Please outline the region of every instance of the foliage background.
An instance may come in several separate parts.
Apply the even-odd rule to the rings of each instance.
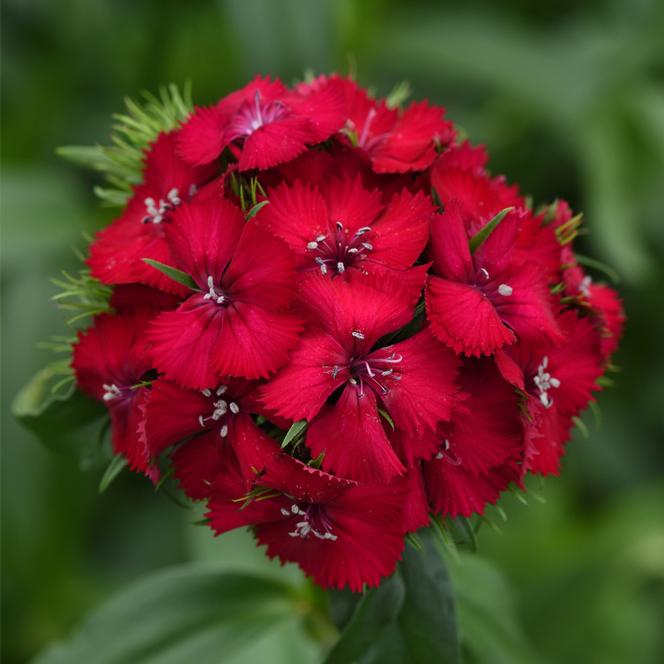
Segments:
[[[469,619],[465,628],[487,646],[473,657],[486,662],[657,662],[664,654],[664,407],[664,313],[661,288],[664,272],[664,5],[656,0],[557,0],[454,3],[430,0],[318,0],[247,0],[130,2],[126,0],[5,0],[3,4],[2,361],[2,410],[3,662],[22,662],[67,631],[95,605],[134,578],[167,565],[193,559],[222,559],[228,567],[269,567],[242,534],[214,540],[193,524],[195,517],[172,504],[139,477],[124,475],[101,497],[97,492],[100,470],[82,473],[72,459],[51,454],[12,420],[8,407],[18,388],[51,356],[36,343],[63,331],[63,317],[48,300],[54,292],[47,278],[77,264],[71,247],[83,247],[82,231],[92,232],[110,219],[91,196],[92,177],[54,157],[56,145],[104,142],[111,112],[121,110],[121,97],[191,78],[197,102],[211,101],[262,71],[293,80],[309,67],[316,71],[356,69],[358,79],[383,94],[405,78],[415,94],[443,104],[474,140],[489,146],[494,173],[502,172],[541,202],[561,195],[585,213],[592,240],[581,239],[582,251],[616,265],[630,320],[618,363],[617,387],[601,395],[601,418],[585,417],[590,436],[571,443],[562,477],[532,486],[547,502],[524,505],[510,496],[501,503],[508,520],[492,512],[503,534],[484,528],[479,537],[480,555],[498,568],[481,578],[466,566],[473,616],[489,616],[479,627]],[[315,650],[293,622],[265,635],[234,662],[269,654],[269,661],[315,661]],[[511,605],[515,616],[506,628],[500,620]]]

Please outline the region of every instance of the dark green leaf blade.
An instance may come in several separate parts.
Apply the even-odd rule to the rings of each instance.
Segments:
[[[200,290],[198,286],[191,276],[180,270],[155,260],[147,258],[141,259],[147,264],[161,272],[171,279],[193,290]]]
[[[251,644],[254,638],[270,627],[293,616],[296,595],[294,587],[273,578],[250,574],[220,571],[217,565],[206,563],[190,563],[153,574],[138,581],[116,595],[92,614],[64,641],[50,648],[36,659],[36,664],[115,664],[136,662],[158,664],[194,661],[198,664],[215,664],[231,653]]]
[[[479,231],[469,240],[469,245],[471,253],[474,253],[481,244],[486,241],[491,234],[503,220],[514,208],[513,207],[509,207],[502,210],[498,213]]]
[[[417,531],[424,550],[420,553],[411,546],[407,546],[401,566],[401,571],[406,591],[404,601],[398,619],[398,623],[409,654],[409,662],[427,664],[432,661],[454,664],[460,661],[460,649],[453,590],[446,566],[431,529]]]
[[[351,662],[362,662],[367,661],[365,657],[370,652],[382,631],[387,628],[389,632],[395,620],[404,599],[405,591],[403,582],[398,573],[384,580],[379,587],[366,592],[358,604],[342,635],[330,652],[325,660],[325,664],[347,664]]]
[[[68,454],[77,457],[82,467],[87,468],[98,465],[108,458],[98,444],[98,431],[107,412],[103,405],[85,396],[76,389],[73,382],[61,390],[53,391],[51,386],[63,377],[62,363],[58,362],[48,366],[38,372],[17,394],[12,405],[13,413],[20,423],[32,432],[46,447],[59,454]]]

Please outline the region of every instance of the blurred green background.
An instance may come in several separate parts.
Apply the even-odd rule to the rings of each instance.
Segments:
[[[127,0],[4,0],[2,27],[2,414],[3,662],[24,662],[52,640],[62,637],[91,608],[135,577],[170,564],[198,558],[223,558],[229,566],[264,564],[242,535],[212,540],[191,514],[158,495],[141,478],[124,474],[105,495],[97,492],[100,471],[81,473],[73,459],[53,455],[13,421],[8,408],[17,389],[52,356],[35,344],[64,330],[63,315],[48,301],[54,290],[47,278],[78,263],[71,248],[86,246],[81,236],[108,222],[110,210],[100,210],[90,190],[95,178],[54,157],[56,145],[105,142],[111,113],[122,110],[122,99],[169,82],[192,80],[195,100],[208,103],[261,71],[293,80],[305,71],[354,70],[359,80],[384,95],[400,80],[409,80],[415,98],[427,97],[446,106],[450,117],[490,150],[492,170],[519,184],[540,203],[562,195],[585,214],[590,237],[581,239],[579,250],[616,266],[630,321],[618,357],[617,385],[600,396],[600,416],[587,415],[588,439],[578,434],[566,457],[563,477],[531,484],[540,498],[525,506],[510,495],[501,502],[508,521],[492,511],[502,535],[486,527],[479,535],[480,555],[498,571],[468,565],[458,574],[475,579],[477,594],[467,604],[474,616],[514,608],[513,643],[504,650],[488,644],[478,662],[654,663],[664,661],[664,297],[664,5],[654,0],[539,0],[472,0],[468,2],[364,0],[244,0],[139,2]],[[293,637],[298,628],[290,625],[268,645],[255,644],[266,661],[315,661],[313,646]]]

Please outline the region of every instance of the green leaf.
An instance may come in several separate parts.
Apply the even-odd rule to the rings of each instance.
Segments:
[[[419,549],[409,543],[398,571],[377,588],[365,593],[355,609],[340,638],[327,657],[324,664],[340,664],[348,662],[363,664],[400,664],[405,661],[411,664],[428,664],[432,662],[459,663],[459,641],[454,604],[454,595],[444,560],[432,530],[424,529],[417,532]]]
[[[397,573],[391,577],[382,581],[381,585],[365,593],[355,610],[342,635],[330,652],[325,660],[325,664],[347,664],[351,662],[366,662],[371,655],[371,650],[375,645],[382,630],[392,628],[405,597],[405,588],[401,577]]]
[[[290,618],[296,610],[297,590],[294,586],[266,576],[220,571],[218,565],[206,563],[189,563],[144,577],[113,597],[93,613],[64,641],[48,649],[35,660],[35,664],[173,664],[192,661],[198,664],[215,664],[248,647],[268,629]]]
[[[146,258],[141,259],[149,265],[158,270],[174,281],[175,281],[193,290],[200,290],[196,283],[190,275],[173,267],[152,259]]]
[[[76,389],[73,383],[54,393],[51,387],[61,381],[63,375],[67,375],[67,360],[53,363],[39,371],[17,394],[12,405],[12,412],[21,424],[31,431],[46,446],[56,453],[66,453],[77,457],[83,468],[88,468],[98,465],[108,456],[97,443],[98,430],[107,412],[102,404],[86,397]]]
[[[250,208],[246,214],[246,219],[247,221],[254,217],[262,208],[269,204],[269,200],[265,200],[260,202],[259,202],[254,205]]]
[[[121,473],[124,468],[127,467],[128,463],[125,457],[120,455],[115,455],[105,471],[100,481],[98,489],[100,493],[104,493],[117,476]]]
[[[502,210],[498,213],[479,231],[472,237],[470,239],[469,244],[471,253],[473,253],[481,246],[507,215],[510,212],[515,208],[509,207]]]
[[[612,268],[601,261],[581,254],[576,253],[575,256],[578,263],[604,273],[614,284],[618,285],[620,282],[620,277],[617,271]]]
[[[394,86],[393,88],[387,96],[385,102],[388,108],[392,109],[401,107],[406,100],[410,97],[412,90],[409,81],[402,81]]]
[[[305,431],[308,425],[307,421],[303,419],[293,423],[287,432],[281,444],[281,448],[284,448],[293,441]]]
[[[466,659],[475,662],[492,662],[496,664],[528,664],[539,661],[532,652],[519,626],[508,586],[495,568],[476,554],[461,554],[458,562],[450,561],[450,571],[455,590],[458,619],[464,653],[473,656]]]
[[[424,551],[420,552],[411,546],[407,546],[400,569],[406,591],[404,601],[398,616],[398,626],[409,656],[407,661],[414,663],[444,662],[448,664],[459,662],[459,641],[454,602],[454,594],[446,566],[431,529],[423,529],[417,533]]]

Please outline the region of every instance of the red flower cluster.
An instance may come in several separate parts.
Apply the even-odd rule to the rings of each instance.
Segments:
[[[624,316],[616,293],[585,276],[569,245],[579,222],[563,201],[535,213],[514,186],[488,175],[485,150],[459,141],[442,108],[421,102],[400,110],[370,96],[353,81],[331,75],[289,90],[281,82],[260,78],[208,108],[197,108],[179,130],[160,135],[145,154],[144,178],[120,217],[95,237],[88,262],[93,276],[114,287],[112,314],[99,315],[75,346],[73,365],[80,389],[106,404],[112,421],[114,451],[155,481],[168,463],[189,498],[208,501],[208,523],[218,533],[249,524],[269,555],[296,562],[321,585],[357,590],[391,573],[401,555],[405,535],[428,523],[431,514],[455,517],[480,513],[512,484],[520,486],[526,473],[556,474],[574,418],[588,404],[620,336]],[[188,287],[145,259],[169,266],[191,277]]]

